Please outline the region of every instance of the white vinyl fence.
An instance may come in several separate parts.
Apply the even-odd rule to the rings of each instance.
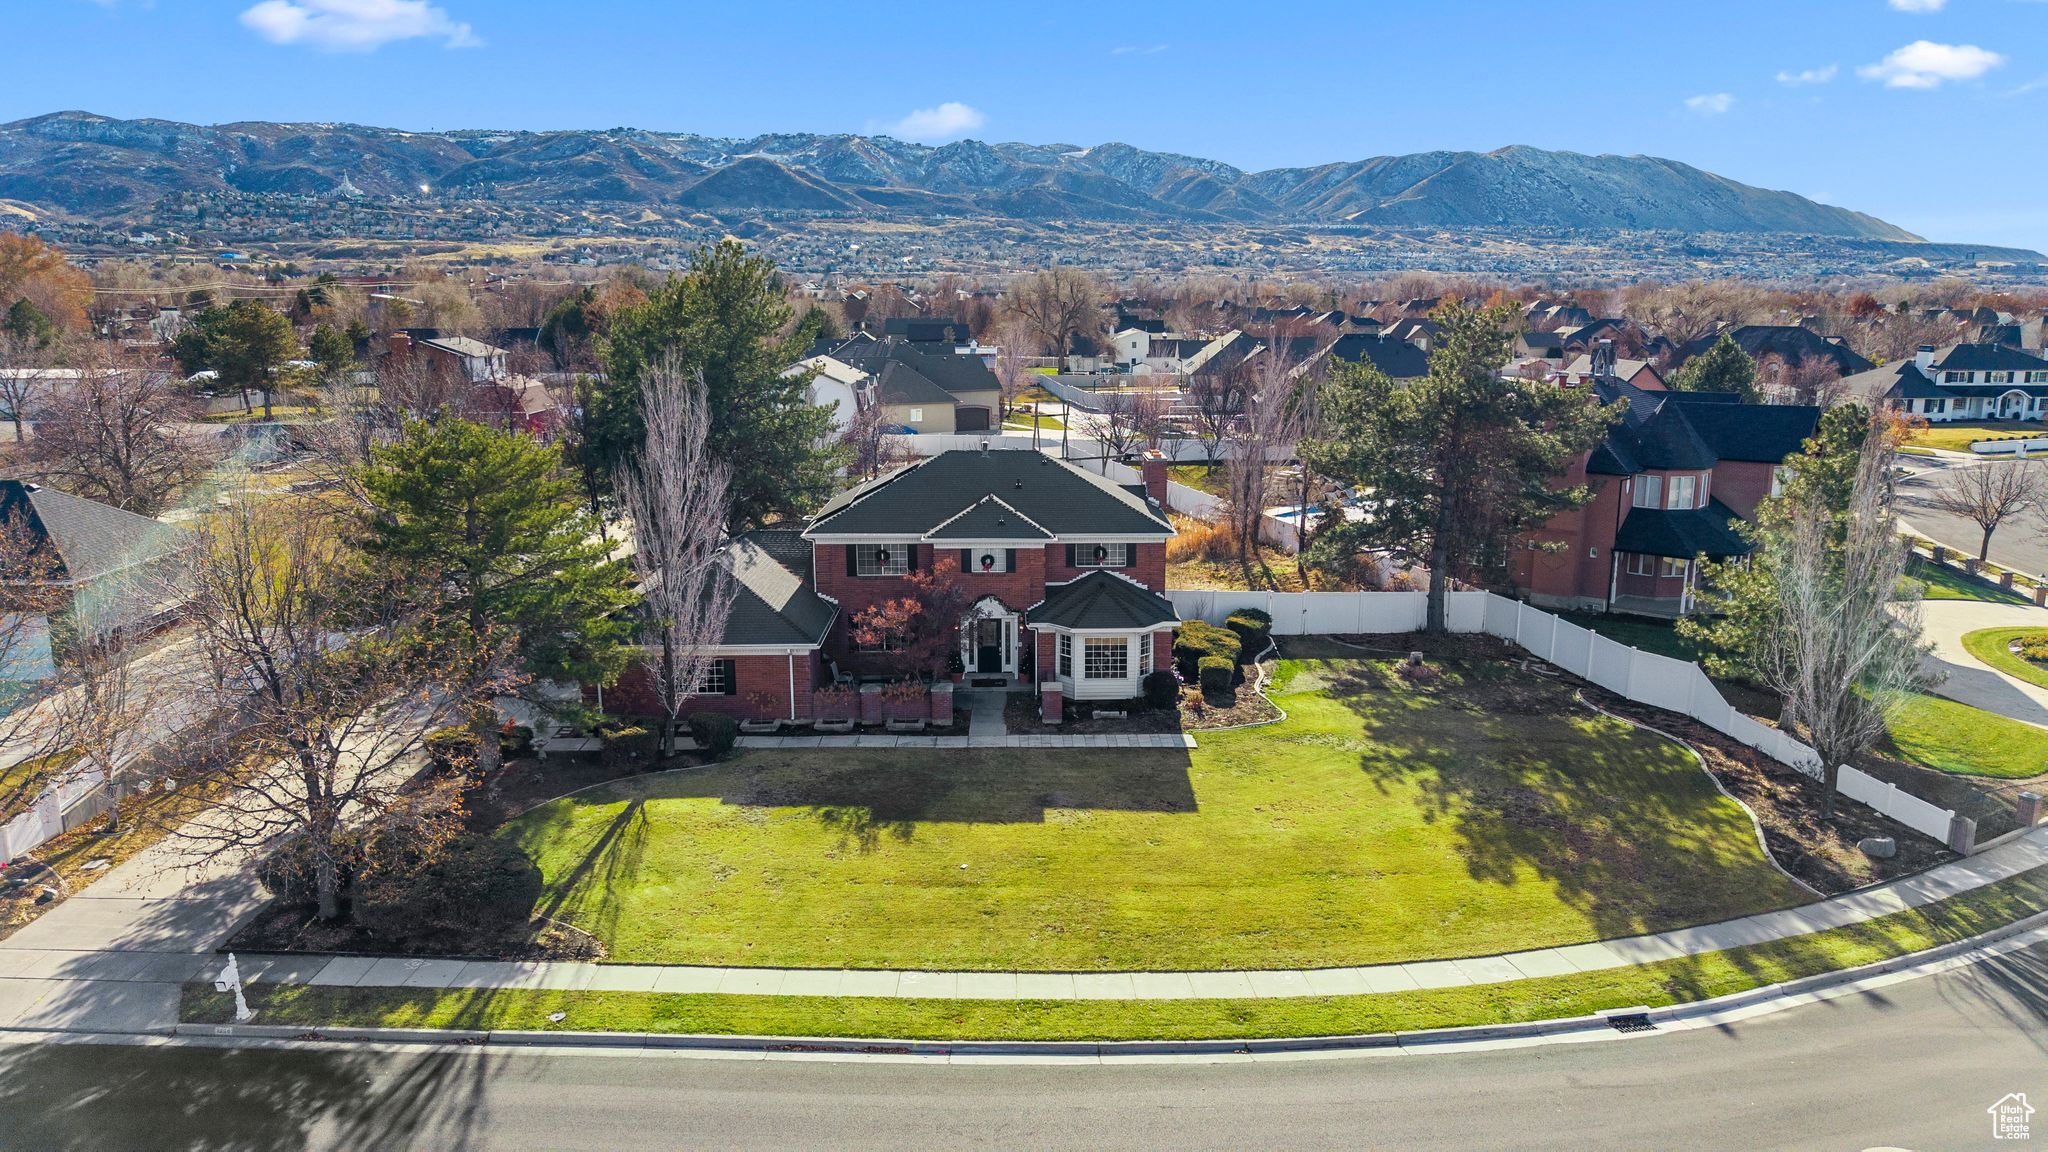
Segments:
[[[1446,605],[1447,627],[1454,633],[1482,633],[1509,640],[1540,659],[1635,702],[1683,714],[1817,780],[1822,775],[1819,757],[1810,747],[1733,709],[1697,664],[1634,649],[1521,602],[1480,591],[1450,592]],[[1182,617],[1220,623],[1234,611],[1254,607],[1270,614],[1276,635],[1376,635],[1418,632],[1426,621],[1427,595],[1423,592],[1346,592],[1294,593],[1170,590],[1167,594]],[[1948,844],[1956,816],[1846,765],[1839,774],[1839,791],[1924,834]]]
[[[0,863],[10,863],[50,840],[104,812],[102,778],[97,771],[83,771],[69,776],[44,792],[28,810],[0,827]]]

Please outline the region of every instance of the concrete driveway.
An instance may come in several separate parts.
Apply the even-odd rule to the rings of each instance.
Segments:
[[[2048,627],[2048,607],[1955,600],[1923,601],[1923,635],[1935,648],[1924,667],[1943,678],[1933,691],[1958,702],[2048,729],[2048,690],[1999,673],[1969,654],[1962,645],[1962,636],[1981,629],[2008,627]]]

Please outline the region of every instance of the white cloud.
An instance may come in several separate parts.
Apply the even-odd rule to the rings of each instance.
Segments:
[[[2004,56],[1974,45],[1951,45],[1919,40],[1892,52],[1880,62],[1860,68],[1857,73],[1867,79],[1882,80],[1889,88],[1935,89],[1945,82],[1974,80],[2007,61]]]
[[[886,129],[888,133],[902,139],[916,141],[935,141],[952,139],[982,127],[986,117],[979,111],[963,103],[950,101],[931,108],[917,109]]]
[[[262,37],[276,44],[302,44],[329,51],[372,51],[387,43],[418,38],[439,39],[449,48],[475,47],[481,44],[469,24],[452,19],[445,10],[424,0],[262,0],[241,13],[241,22]]]
[[[1730,93],[1715,93],[1694,96],[1685,100],[1684,105],[1687,109],[1696,113],[1709,116],[1724,114],[1729,111],[1736,100]]]
[[[1163,43],[1148,45],[1127,45],[1117,46],[1111,49],[1111,54],[1116,56],[1131,55],[1153,55],[1167,51],[1170,45]]]
[[[1838,65],[1830,64],[1825,66],[1796,72],[1780,71],[1776,76],[1777,82],[1790,86],[1817,85],[1829,83],[1835,78],[1839,70]]]
[[[1912,13],[1932,13],[1941,11],[1945,7],[1946,0],[1889,0],[1889,5],[1893,10]]]

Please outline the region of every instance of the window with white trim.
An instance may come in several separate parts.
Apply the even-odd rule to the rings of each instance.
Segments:
[[[1139,673],[1141,677],[1148,676],[1154,671],[1154,637],[1150,635],[1140,636],[1138,641],[1139,651]]]
[[[706,668],[702,679],[694,694],[699,695],[737,695],[736,662],[730,659],[717,659],[710,662]]]
[[[1641,475],[1636,478],[1632,506],[1640,508],[1662,508],[1662,477],[1653,475]]]
[[[1056,635],[1057,665],[1057,674],[1062,677],[1072,677],[1073,671],[1072,636],[1062,633]]]
[[[1698,478],[1690,475],[1684,476],[1673,476],[1669,478],[1668,500],[1666,506],[1670,509],[1691,509],[1697,507]]]
[[[1098,567],[1109,568],[1122,568],[1130,566],[1131,544],[1126,542],[1083,544],[1074,545],[1074,566],[1078,568]]]
[[[1661,558],[1660,577],[1667,578],[1683,577],[1687,573],[1689,561],[1672,558]]]
[[[1990,371],[1986,373],[1986,384],[2009,384],[2013,382],[2013,371]]]
[[[861,544],[853,546],[856,557],[856,574],[862,576],[901,576],[908,575],[912,544]]]
[[[1627,571],[1631,576],[1650,576],[1655,574],[1655,565],[1657,558],[1644,554],[1633,553],[1629,555]]]
[[[1129,639],[1121,637],[1088,637],[1084,639],[1083,662],[1083,679],[1129,679]]]
[[[1943,375],[1942,384],[1967,384],[1973,381],[1974,373],[1963,371],[1945,371]]]
[[[2025,375],[2025,382],[2030,384],[2039,383],[2048,383],[2048,370],[2042,370],[2036,371],[2030,370]]]
[[[911,408],[909,415],[909,420],[913,423],[921,423],[924,419],[924,409],[920,408]]]

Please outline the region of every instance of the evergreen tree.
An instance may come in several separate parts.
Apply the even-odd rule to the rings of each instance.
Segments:
[[[1312,564],[1337,567],[1364,550],[1388,550],[1398,559],[1425,564],[1429,572],[1427,630],[1443,632],[1449,578],[1475,579],[1498,564],[1515,535],[1585,501],[1586,489],[1557,484],[1574,460],[1597,445],[1611,417],[1582,393],[1501,376],[1509,357],[1514,313],[1505,307],[1478,310],[1452,305],[1435,314],[1442,327],[1425,379],[1403,388],[1367,365],[1338,365],[1320,391],[1322,434],[1300,446],[1306,464],[1340,485],[1371,490],[1370,506],[1362,520],[1341,520],[1324,530],[1311,551]]]
[[[1669,387],[1679,391],[1740,393],[1745,403],[1761,400],[1756,384],[1757,363],[1725,332],[1709,349],[1686,362],[1670,379]]]
[[[495,697],[512,693],[532,679],[606,683],[624,666],[634,596],[629,568],[611,558],[555,449],[526,436],[456,419],[411,422],[396,445],[376,450],[363,478],[372,507],[366,516],[367,552],[382,563],[385,574],[431,605],[438,623],[432,638],[471,665],[489,669],[468,709],[486,772],[497,766]]]
[[[805,354],[808,341],[801,327],[791,328],[792,310],[771,260],[748,254],[737,241],[729,240],[694,254],[688,273],[654,289],[645,303],[619,312],[601,346],[607,372],[605,386],[594,393],[589,432],[594,462],[608,476],[644,440],[639,404],[642,376],[665,362],[705,382],[712,421],[708,443],[712,455],[732,465],[731,525],[735,532],[815,509],[834,489],[840,456],[831,410],[810,403],[808,379],[781,373]]]
[[[30,300],[25,297],[17,300],[7,311],[4,322],[0,322],[0,330],[24,346],[46,349],[54,342],[57,332],[54,321]]]
[[[355,364],[354,343],[339,330],[329,325],[321,324],[316,326],[308,341],[308,355],[317,364],[321,379],[332,382]]]
[[[244,299],[201,311],[173,343],[173,354],[187,375],[209,368],[218,374],[220,386],[241,392],[247,409],[247,394],[252,388],[261,394],[265,417],[270,415],[279,371],[299,350],[289,319],[258,301]]]

